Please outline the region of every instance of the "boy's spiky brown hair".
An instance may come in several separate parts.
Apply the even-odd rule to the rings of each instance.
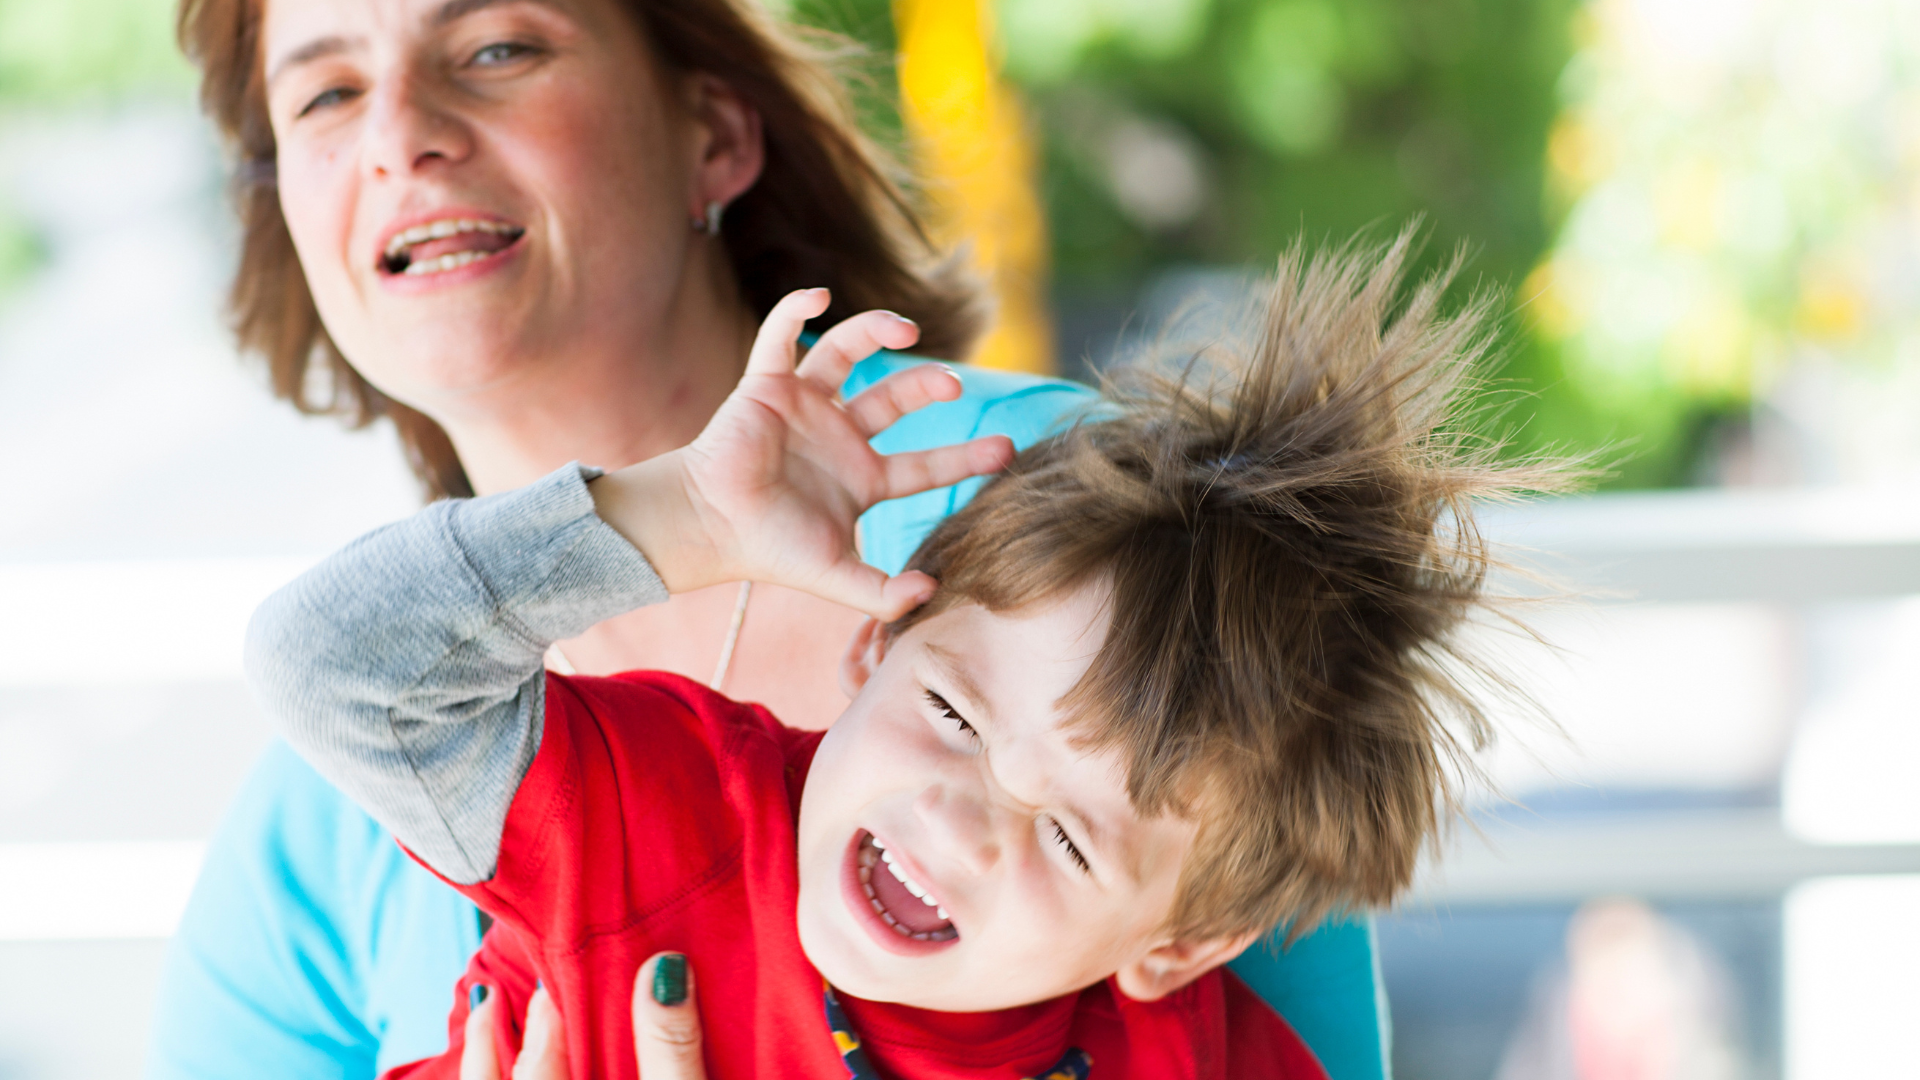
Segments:
[[[1299,935],[1330,912],[1387,904],[1410,883],[1420,851],[1457,799],[1461,767],[1490,731],[1456,632],[1487,601],[1488,549],[1472,523],[1475,502],[1564,486],[1568,471],[1549,463],[1506,464],[1460,429],[1463,390],[1493,344],[1491,297],[1443,313],[1449,269],[1401,296],[1412,230],[1378,251],[1351,246],[1311,257],[1297,245],[1221,337],[1177,362],[1132,363],[1107,380],[1102,408],[1065,432],[1032,447],[925,541],[911,564],[942,582],[934,600],[893,626],[895,632],[962,602],[1006,612],[1091,583],[1110,587],[1111,627],[1087,674],[1064,703],[1091,747],[1117,749],[1126,765],[1130,797],[1142,814],[1184,813],[1201,825],[1195,852],[1185,865],[1170,929],[1184,939],[1234,935],[1286,923]]]

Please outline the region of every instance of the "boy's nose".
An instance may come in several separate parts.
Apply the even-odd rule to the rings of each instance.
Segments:
[[[990,869],[999,858],[999,847],[992,824],[991,811],[983,800],[950,785],[934,785],[924,790],[915,798],[913,809],[939,850],[971,873],[980,874]]]

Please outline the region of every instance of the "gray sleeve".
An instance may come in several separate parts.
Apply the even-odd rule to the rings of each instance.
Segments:
[[[665,587],[643,555],[596,515],[585,483],[599,472],[570,465],[525,488],[479,499],[444,501],[357,540],[269,598],[254,615],[246,640],[246,671],[257,695],[289,741],[325,775],[438,872],[461,885],[489,880],[495,871],[506,813],[542,739],[545,680],[542,658],[549,643],[576,635],[603,619],[668,597]]]

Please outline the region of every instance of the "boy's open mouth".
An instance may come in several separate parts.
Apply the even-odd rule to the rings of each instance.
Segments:
[[[498,255],[514,246],[526,232],[524,228],[507,222],[472,218],[444,218],[411,227],[396,233],[388,240],[378,259],[379,268],[384,274],[420,277],[449,271]]]
[[[907,874],[871,833],[863,833],[856,854],[856,870],[861,888],[874,913],[896,934],[911,940],[934,943],[955,940],[960,936],[937,898]]]

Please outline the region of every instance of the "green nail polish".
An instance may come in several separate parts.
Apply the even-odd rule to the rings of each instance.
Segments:
[[[685,955],[677,953],[669,953],[662,956],[657,964],[652,983],[652,996],[657,1003],[664,1006],[678,1006],[687,999],[687,969]]]

